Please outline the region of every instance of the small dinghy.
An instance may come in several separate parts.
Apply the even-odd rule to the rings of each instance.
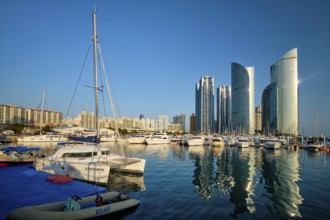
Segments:
[[[128,195],[114,191],[101,194],[81,198],[75,195],[71,197],[66,201],[44,204],[33,206],[21,208],[17,209],[13,211],[8,215],[7,219],[16,220],[22,219],[27,220],[42,220],[51,218],[52,219],[85,219],[94,218],[98,217],[133,208],[139,205],[141,203],[137,200],[128,198]]]

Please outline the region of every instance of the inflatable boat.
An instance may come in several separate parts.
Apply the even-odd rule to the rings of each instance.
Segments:
[[[69,198],[65,201],[26,207],[17,209],[13,211],[8,215],[7,219],[16,220],[24,219],[24,220],[65,219],[85,219],[94,218],[133,208],[139,205],[141,203],[137,200],[133,199],[129,199],[128,196],[115,191],[81,198],[75,195]]]

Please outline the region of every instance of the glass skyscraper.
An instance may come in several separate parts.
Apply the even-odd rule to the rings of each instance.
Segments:
[[[195,120],[196,126],[196,132],[198,133],[211,134],[215,131],[214,126],[214,77],[204,76],[203,76],[196,85],[195,90],[195,106],[196,122]]]
[[[236,133],[240,135],[245,134],[251,135],[255,133],[254,127],[255,123],[254,116],[255,116],[254,109],[254,67],[245,67],[237,63],[232,63],[231,68],[232,104],[232,128]]]
[[[231,119],[231,88],[230,86],[222,85],[217,88],[217,105],[216,109],[217,121],[216,126],[217,124],[216,131],[219,133],[223,133],[227,132],[228,133],[230,129]]]
[[[297,48],[294,48],[286,53],[274,64],[270,67],[271,84],[265,88],[264,93],[265,95],[268,89],[270,94],[268,98],[266,97],[262,99],[263,105],[268,103],[269,109],[270,107],[268,114],[267,111],[263,117],[270,125],[275,132],[275,134],[294,135],[298,135],[298,59]]]

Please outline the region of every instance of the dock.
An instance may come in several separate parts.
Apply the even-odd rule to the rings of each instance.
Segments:
[[[31,164],[27,165],[23,165],[7,167],[0,167],[0,202],[1,206],[0,213],[0,219],[5,219],[10,212],[18,208],[52,202],[64,201],[73,195],[76,195],[80,197],[95,195],[99,192],[101,193],[109,191],[104,187],[95,185],[75,180],[64,184],[57,184],[46,180],[48,177],[53,175],[35,170]]]

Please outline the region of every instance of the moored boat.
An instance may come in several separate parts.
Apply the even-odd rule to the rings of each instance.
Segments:
[[[210,145],[212,143],[211,138],[208,137],[203,135],[196,135],[198,136],[193,136],[188,139],[187,141],[187,145],[190,146],[197,146]]]
[[[24,146],[4,146],[0,151],[0,166],[8,166],[32,163],[38,158],[38,154],[35,153],[41,150],[37,147],[31,148]]]
[[[131,144],[145,144],[146,142],[146,135],[138,134],[136,135],[134,135],[127,138],[128,143]]]
[[[63,201],[20,208],[13,211],[8,215],[7,219],[14,220],[18,220],[22,219],[27,220],[32,220],[55,219],[87,219],[99,217],[126,210],[136,207],[141,203],[135,199],[129,199],[128,196],[120,194],[119,192],[114,191],[101,194],[96,196],[94,195],[82,198],[75,196],[70,197],[67,201]],[[102,198],[102,202],[99,203],[99,198]]]
[[[160,144],[166,144],[170,143],[170,139],[168,135],[165,133],[158,133],[151,136],[151,137],[146,139],[146,143],[149,145]]]
[[[277,140],[279,139],[273,138],[268,138],[270,139],[266,139],[265,144],[265,148],[268,149],[272,150],[276,150],[280,149],[281,143]]]
[[[212,140],[212,146],[216,147],[223,146],[224,146],[225,143],[223,138],[221,137],[213,137]]]
[[[94,182],[107,183],[110,172],[110,167],[112,171],[131,173],[143,174],[145,166],[145,159],[122,156],[117,154],[112,154],[108,148],[102,148],[99,146],[91,144],[66,144],[52,155],[44,158],[40,158],[36,159],[33,165],[36,170],[43,171],[51,174],[68,175],[76,179]]]
[[[237,147],[241,148],[245,148],[249,147],[249,141],[248,137],[239,137],[236,144],[237,146]]]
[[[67,141],[68,138],[65,136],[61,134],[43,134],[39,135],[25,136],[17,137],[17,142],[58,142]]]

